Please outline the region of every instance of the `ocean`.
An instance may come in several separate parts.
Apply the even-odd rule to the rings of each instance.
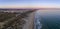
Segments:
[[[37,12],[36,10],[35,16],[35,20],[34,25],[35,23],[34,28],[37,29],[60,29],[60,10],[38,10]]]

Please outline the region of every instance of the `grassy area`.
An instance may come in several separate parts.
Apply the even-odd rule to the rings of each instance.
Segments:
[[[28,17],[27,14],[32,13],[33,11],[29,11],[22,13],[16,17],[15,17],[16,15],[15,13],[7,13],[6,11],[5,13],[0,13],[0,22],[4,22],[5,24],[3,25],[2,29],[22,29],[23,28],[23,26],[27,22],[21,18],[25,18],[25,17]],[[10,19],[11,18],[14,17],[14,19]],[[6,22],[4,22],[5,20]],[[10,19],[10,20],[9,19]],[[6,20],[7,20],[7,21]]]
[[[8,21],[6,22],[8,23],[5,22],[4,26],[3,24],[4,28],[3,26],[2,29],[7,29],[5,28],[9,29],[7,28],[15,29],[13,28],[18,29],[20,28],[21,29],[23,28],[18,26],[23,26],[21,25],[25,24],[25,21],[21,19],[19,19],[23,16],[12,19],[10,18],[16,17],[16,13],[11,13],[3,12],[1,13],[0,11],[0,22]],[[0,29],[1,29],[2,28],[0,28]]]
[[[13,17],[15,17],[16,14],[12,13],[0,13],[0,22],[2,22]]]

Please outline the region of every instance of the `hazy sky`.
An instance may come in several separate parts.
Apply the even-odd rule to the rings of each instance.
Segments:
[[[60,7],[60,0],[0,0],[0,7],[16,7],[14,6],[19,7]]]

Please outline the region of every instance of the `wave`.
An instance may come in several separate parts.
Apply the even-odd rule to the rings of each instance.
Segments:
[[[41,29],[42,27],[42,25],[40,21],[41,21],[41,19],[39,13],[36,13],[35,16],[34,25],[34,29]]]

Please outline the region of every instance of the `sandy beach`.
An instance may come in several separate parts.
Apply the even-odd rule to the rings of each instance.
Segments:
[[[25,18],[23,18],[26,22],[26,23],[23,28],[24,29],[33,29],[33,25],[34,19],[34,13],[36,12],[33,12],[27,15],[29,16]]]

